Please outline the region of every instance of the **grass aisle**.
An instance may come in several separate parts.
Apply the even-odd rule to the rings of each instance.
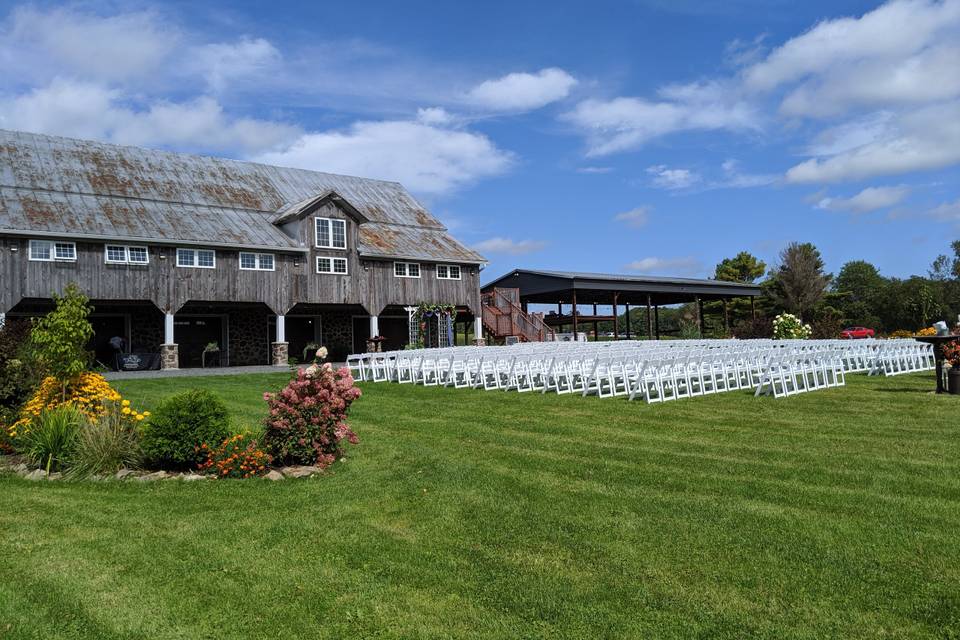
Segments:
[[[367,384],[351,416],[361,442],[330,476],[303,481],[221,481],[206,483],[33,483],[11,476],[0,477],[0,637],[127,638],[429,637],[727,637],[812,638],[835,637],[958,637],[960,624],[960,400],[927,394],[930,375],[882,379],[856,375],[846,387],[777,401],[733,393],[654,406],[617,400]],[[256,425],[263,412],[262,392],[281,386],[283,374],[239,377],[126,381],[116,384],[138,407],[151,408],[164,396],[195,385],[209,387],[227,400],[239,426]]]

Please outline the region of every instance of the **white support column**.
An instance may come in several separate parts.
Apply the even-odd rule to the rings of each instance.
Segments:
[[[164,344],[175,344],[174,339],[174,314],[169,312],[165,314],[164,325]]]
[[[276,341],[271,344],[271,363],[275,366],[288,366],[289,358],[289,347],[285,337],[285,316],[280,314],[276,315],[275,332]]]
[[[379,326],[379,319],[377,315],[371,315],[369,319],[370,325],[369,324],[370,338],[376,337],[380,335]]]
[[[164,343],[160,346],[161,354],[161,369],[179,369],[179,363],[178,346],[174,341],[174,314],[171,312],[166,312],[164,319]]]
[[[6,316],[5,312],[0,312],[0,328],[2,328],[5,324],[5,316]]]
[[[475,316],[474,339],[474,345],[479,346],[485,346],[486,343],[484,338],[483,329],[482,319],[480,315]]]

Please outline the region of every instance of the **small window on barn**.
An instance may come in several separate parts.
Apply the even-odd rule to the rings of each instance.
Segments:
[[[177,267],[206,268],[215,268],[215,251],[211,250],[177,248]]]
[[[317,273],[326,274],[346,275],[348,273],[347,262],[346,258],[317,257]]]
[[[76,245],[72,242],[54,242],[54,256],[56,261],[76,261]]]
[[[127,246],[128,262],[131,264],[147,264],[149,260],[149,256],[147,247],[141,246]]]
[[[29,244],[29,259],[33,261],[53,261],[53,243],[49,241],[37,240],[31,240]]]
[[[345,220],[326,218],[315,218],[316,247],[321,248],[342,249],[346,249],[346,224]]]
[[[105,262],[109,264],[148,264],[148,252],[146,247],[140,246],[112,245],[105,245]]]
[[[420,278],[420,266],[418,263],[396,262],[394,264],[395,277],[406,278]]]
[[[256,253],[240,252],[240,270],[274,271],[274,258],[272,254],[262,254]]]
[[[460,267],[457,265],[447,265],[439,264],[437,267],[437,279],[460,280],[461,276]]]

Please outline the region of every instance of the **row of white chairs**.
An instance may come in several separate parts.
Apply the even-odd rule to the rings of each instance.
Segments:
[[[864,371],[889,375],[931,369],[934,365],[931,346],[907,340],[814,340],[808,341],[742,340],[680,340],[582,343],[527,343],[505,347],[452,347],[349,355],[348,364],[357,380],[529,392],[640,398],[652,403],[749,388],[758,395],[787,396],[845,384],[845,373]]]

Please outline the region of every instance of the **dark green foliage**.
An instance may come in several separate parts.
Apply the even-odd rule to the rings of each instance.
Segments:
[[[194,389],[171,397],[157,407],[144,426],[141,445],[148,464],[163,469],[191,469],[205,461],[206,456],[197,449],[204,444],[211,446],[220,443],[230,435],[228,410],[223,400],[209,391],[202,389]]]
[[[728,258],[716,265],[715,274],[715,280],[746,283],[753,283],[766,272],[766,264],[748,252],[742,251],[733,258]]]
[[[15,442],[18,451],[33,465],[51,471],[59,471],[66,467],[75,452],[79,433],[86,425],[88,421],[85,415],[71,405],[62,405],[51,410],[43,411],[26,432],[18,436]]]
[[[737,323],[732,330],[733,337],[741,339],[750,339],[771,338],[773,335],[773,324],[770,318],[761,316],[755,319],[747,318]]]
[[[32,358],[36,361],[43,375],[52,376],[63,382],[76,378],[88,368],[91,358],[86,346],[94,334],[88,318],[93,309],[89,304],[89,300],[75,284],[71,283],[66,288],[62,296],[52,295],[57,308],[35,322],[28,343]]]
[[[30,328],[29,323],[10,319],[0,329],[0,425],[15,421],[18,410],[27,399],[39,381],[35,367],[25,353],[25,346],[29,338]]]
[[[824,271],[824,262],[819,251],[810,243],[802,243],[792,242],[780,254],[780,264],[772,271],[771,276],[766,285],[767,294],[787,311],[796,315],[806,322],[809,318],[809,314],[823,297],[832,276]]]

